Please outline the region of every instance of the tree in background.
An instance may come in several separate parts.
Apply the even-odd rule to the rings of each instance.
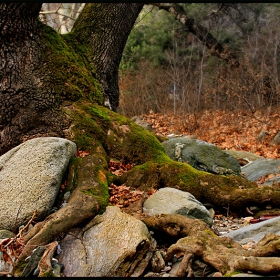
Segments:
[[[178,23],[166,21],[164,11],[160,10],[144,8],[138,19],[140,26],[135,24],[127,43],[121,65],[121,106],[119,110],[124,114],[148,113],[151,109],[155,112],[174,112],[174,100],[167,100],[168,96],[164,94],[174,79],[181,89],[181,99],[176,106],[176,114],[193,113],[204,109],[241,110],[245,109],[253,112],[259,108],[278,104],[280,100],[279,96],[278,67],[278,34],[277,27],[279,8],[278,4],[229,3],[221,4],[186,3],[182,5],[188,17],[209,31],[225,48],[238,57],[239,67],[231,67],[223,60],[219,59],[206,49],[207,44],[200,44],[203,40],[190,28],[186,28]],[[139,69],[139,65],[148,65],[152,57],[158,57],[158,52],[151,55],[153,49],[161,50],[160,57],[157,64],[150,65],[151,69]],[[132,97],[136,97],[143,108],[125,109],[126,100],[130,105]],[[147,86],[137,84],[147,78],[139,76],[147,73],[154,73],[154,84],[151,80]],[[145,37],[145,47],[141,42],[138,30],[144,30],[150,35]],[[147,100],[147,95],[154,96],[150,103],[140,102],[144,99]],[[164,49],[160,39],[154,40],[161,37],[167,38]],[[163,30],[157,28],[156,35],[153,28],[158,25],[164,26]],[[127,82],[126,77],[138,77],[132,82]],[[128,74],[127,68],[133,69]]]

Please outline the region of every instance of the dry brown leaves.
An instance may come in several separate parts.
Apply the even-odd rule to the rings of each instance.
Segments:
[[[38,212],[39,211],[35,210],[31,218],[28,222],[23,228],[19,230],[19,233],[15,236],[16,237],[3,239],[0,243],[0,252],[2,256],[1,260],[3,260],[4,266],[5,271],[0,271],[0,275],[15,276],[13,275],[14,271],[14,264],[16,260],[18,258],[24,247],[24,244],[22,236],[29,226],[33,221]]]
[[[131,186],[126,186],[125,184],[118,186],[112,183],[109,187],[109,196],[110,194],[109,202],[112,204],[121,208],[126,207],[133,203],[137,201],[145,195],[151,196],[155,191],[155,190],[148,192],[141,191],[136,189]],[[111,159],[109,162],[109,169],[111,173],[117,176],[121,176],[124,172],[126,172],[131,169],[136,165],[132,163],[124,163],[119,161],[115,161]]]
[[[139,191],[125,185],[118,186],[112,183],[109,187],[109,192],[110,196],[109,201],[112,204],[121,208],[123,207],[127,207],[129,204],[134,202],[140,199],[144,193],[144,191]]]
[[[266,181],[275,177],[280,177],[280,174],[269,174],[264,176],[263,176],[255,183],[260,184],[262,184]]]
[[[0,251],[2,255],[1,259],[4,263],[4,267],[5,271],[0,271],[0,275],[8,275],[12,276],[14,265],[15,260],[17,259],[22,251],[24,246],[23,239],[21,238],[4,238],[0,243]]]
[[[266,158],[279,158],[280,154],[280,146],[270,143],[280,128],[279,123],[280,115],[279,108],[256,111],[254,114],[240,111],[236,112],[228,112],[217,110],[206,111],[199,114],[172,115],[156,114],[151,111],[149,115],[142,115],[143,119],[152,125],[155,134],[166,136],[172,133],[176,135],[186,135],[195,134],[198,139],[211,143],[223,149],[228,150],[230,149],[254,153]],[[267,133],[262,141],[256,141],[261,131],[267,131]]]
[[[87,151],[82,150],[78,150],[76,154],[76,157],[84,157],[89,155],[90,153]]]
[[[120,176],[125,172],[131,169],[136,165],[132,163],[124,163],[119,161],[115,161],[112,159],[111,159],[108,164],[110,172],[115,175],[118,176]]]

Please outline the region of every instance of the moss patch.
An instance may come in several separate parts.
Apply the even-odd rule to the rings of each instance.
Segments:
[[[19,277],[21,277],[22,274],[24,269],[28,262],[22,261],[18,261],[16,265],[15,271],[14,274]]]
[[[207,229],[203,231],[205,232],[205,233],[211,236],[216,237],[218,236],[213,232],[210,230]]]
[[[223,278],[224,277],[232,277],[233,275],[240,274],[240,272],[236,271],[235,271],[228,273],[224,274]]]
[[[45,73],[51,73],[47,82],[53,87],[54,93],[60,101],[66,100],[75,101],[81,99],[85,99],[91,102],[95,102],[99,104],[103,103],[102,87],[95,77],[95,71],[91,64],[86,60],[90,53],[90,50],[88,46],[81,43],[70,33],[66,35],[59,35],[56,31],[44,24],[41,24],[40,27],[42,31],[42,45],[45,49],[41,63],[49,69]]]

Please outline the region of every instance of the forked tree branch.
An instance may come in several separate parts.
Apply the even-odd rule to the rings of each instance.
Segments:
[[[166,11],[174,15],[175,19],[176,19],[183,25],[185,32],[190,32],[196,36],[200,41],[204,45],[209,49],[211,54],[223,60],[228,64],[235,67],[239,67],[239,62],[237,57],[232,53],[227,50],[223,45],[219,43],[215,37],[209,32],[209,30],[204,27],[188,16],[183,6],[177,3],[150,3],[150,4]]]

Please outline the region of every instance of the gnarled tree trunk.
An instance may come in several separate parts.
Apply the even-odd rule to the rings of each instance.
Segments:
[[[118,84],[118,69],[123,49],[127,39],[136,19],[144,4],[119,3],[115,4],[87,4],[77,21],[71,34],[59,35],[51,28],[41,23],[38,18],[42,3],[31,4],[27,3],[1,3],[0,8],[0,56],[1,60],[0,81],[0,155],[24,141],[35,136],[54,136],[65,137],[65,131],[70,125],[62,110],[62,106],[67,105],[71,102],[81,99],[85,99],[103,105],[103,93],[109,97],[113,111],[117,108],[119,95]]]
[[[253,195],[254,184],[242,178],[219,176],[196,171],[187,164],[175,162],[168,158],[156,137],[131,121],[99,105],[103,104],[104,99],[103,94],[108,95],[113,111],[118,107],[118,68],[124,46],[130,31],[144,4],[138,3],[97,4],[93,3],[87,4],[74,26],[73,30],[70,34],[60,35],[39,21],[38,16],[42,3],[0,3],[0,57],[1,61],[0,76],[0,155],[28,139],[43,136],[54,136],[66,138],[74,141],[79,149],[86,149],[91,154],[92,165],[101,153],[103,159],[97,162],[102,166],[98,188],[91,180],[86,190],[82,184],[73,193],[66,208],[62,208],[37,225],[25,238],[26,248],[21,257],[28,255],[34,247],[53,240],[63,232],[94,216],[107,202],[106,198],[101,201],[101,197],[108,193],[109,176],[106,172],[108,157],[115,157],[121,160],[132,160],[139,165],[122,178],[125,184],[132,181],[140,187],[144,184],[150,186],[152,182],[155,188],[170,186],[193,192],[204,191],[203,198],[210,201],[210,195],[220,197],[224,194],[225,187],[230,187],[236,199],[227,198],[232,207],[240,207],[238,197],[247,194]],[[263,204],[274,195],[278,204],[279,190],[267,190],[261,197],[260,204]],[[247,186],[249,190],[239,191],[240,184]],[[178,249],[183,250],[189,245],[184,242]],[[243,202],[252,200],[247,195]],[[55,223],[67,219],[64,224]],[[72,221],[73,211],[76,219]],[[80,202],[85,206],[79,208]],[[91,176],[97,179],[96,173]],[[173,175],[177,179],[171,181]]]

